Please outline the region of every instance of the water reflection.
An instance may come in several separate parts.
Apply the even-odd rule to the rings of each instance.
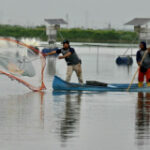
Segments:
[[[137,145],[141,146],[145,145],[150,144],[150,93],[138,93],[137,111],[136,114],[136,133]]]
[[[49,57],[47,60],[47,71],[48,75],[54,76],[56,73],[56,58],[54,57]]]
[[[44,127],[44,97],[45,93],[41,91],[37,93],[39,93],[40,103],[41,101],[40,106],[40,119],[43,125],[43,129]]]
[[[30,140],[37,137],[39,131],[44,129],[44,104],[43,97],[44,99],[44,94],[43,92],[37,93],[31,92],[21,95],[15,95],[4,98],[0,98],[1,103],[0,108],[0,143],[3,142],[7,141],[5,140],[14,141],[21,141],[27,138]]]
[[[61,118],[59,131],[58,132],[60,133],[60,137],[63,144],[64,142],[64,145],[67,141],[67,140],[76,136],[78,128],[79,128],[80,114],[81,100],[82,94],[81,92],[77,93],[62,93],[56,92],[57,93],[53,93],[56,97],[56,95],[59,96],[63,95],[65,96],[65,103],[64,112]],[[67,94],[65,95],[63,94]]]

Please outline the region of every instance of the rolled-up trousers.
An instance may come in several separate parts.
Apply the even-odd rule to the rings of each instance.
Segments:
[[[75,71],[76,74],[78,78],[79,83],[83,84],[81,83],[83,83],[82,72],[82,68],[80,63],[76,65],[68,65],[67,70],[66,77],[66,81],[69,82],[70,82],[73,71]]]

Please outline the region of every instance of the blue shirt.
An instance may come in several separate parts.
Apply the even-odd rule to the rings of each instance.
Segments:
[[[69,53],[70,51],[72,55],[75,51],[74,48],[71,48],[70,46],[69,51]],[[62,53],[62,49],[57,49],[59,50],[56,50],[57,55],[58,54]],[[64,48],[63,50],[65,50]]]

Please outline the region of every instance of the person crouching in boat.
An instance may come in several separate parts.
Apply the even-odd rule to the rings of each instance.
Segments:
[[[62,56],[57,57],[60,59],[65,59],[65,60],[67,64],[67,73],[66,80],[68,83],[71,79],[71,78],[73,71],[75,71],[78,78],[79,83],[83,84],[82,73],[81,63],[81,59],[80,59],[75,51],[75,49],[70,46],[70,42],[68,40],[64,40],[63,43],[63,48],[59,49],[55,51],[49,52],[51,53],[44,54],[45,56],[52,55],[53,55],[57,53],[58,54],[62,53]]]
[[[145,42],[141,42],[139,46],[140,48],[141,49],[137,52],[136,57],[137,63],[140,67],[139,68],[138,81],[138,83],[139,81],[138,86],[141,87],[143,86],[144,78],[146,75],[146,80],[147,86],[150,86],[150,48],[148,48],[148,52],[145,57],[141,65],[141,61],[147,49],[146,43]]]

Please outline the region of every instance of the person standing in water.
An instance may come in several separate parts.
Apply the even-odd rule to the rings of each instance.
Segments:
[[[137,52],[136,57],[137,63],[139,66],[138,82],[138,86],[141,87],[143,87],[144,78],[146,75],[146,80],[147,86],[149,86],[150,88],[150,48],[148,48],[148,52],[145,57],[141,65],[141,61],[147,49],[146,42],[141,42],[139,46],[140,48],[141,49]]]
[[[64,40],[63,43],[63,48],[59,49],[55,51],[49,52],[51,53],[44,54],[44,56],[53,55],[57,53],[58,54],[62,53],[61,54],[63,55],[58,57],[60,59],[65,59],[66,63],[67,63],[67,67],[66,80],[68,82],[70,82],[73,71],[75,71],[78,78],[78,80],[80,84],[83,84],[82,73],[81,60],[78,56],[75,50],[75,49],[70,46],[70,42],[68,40]]]

